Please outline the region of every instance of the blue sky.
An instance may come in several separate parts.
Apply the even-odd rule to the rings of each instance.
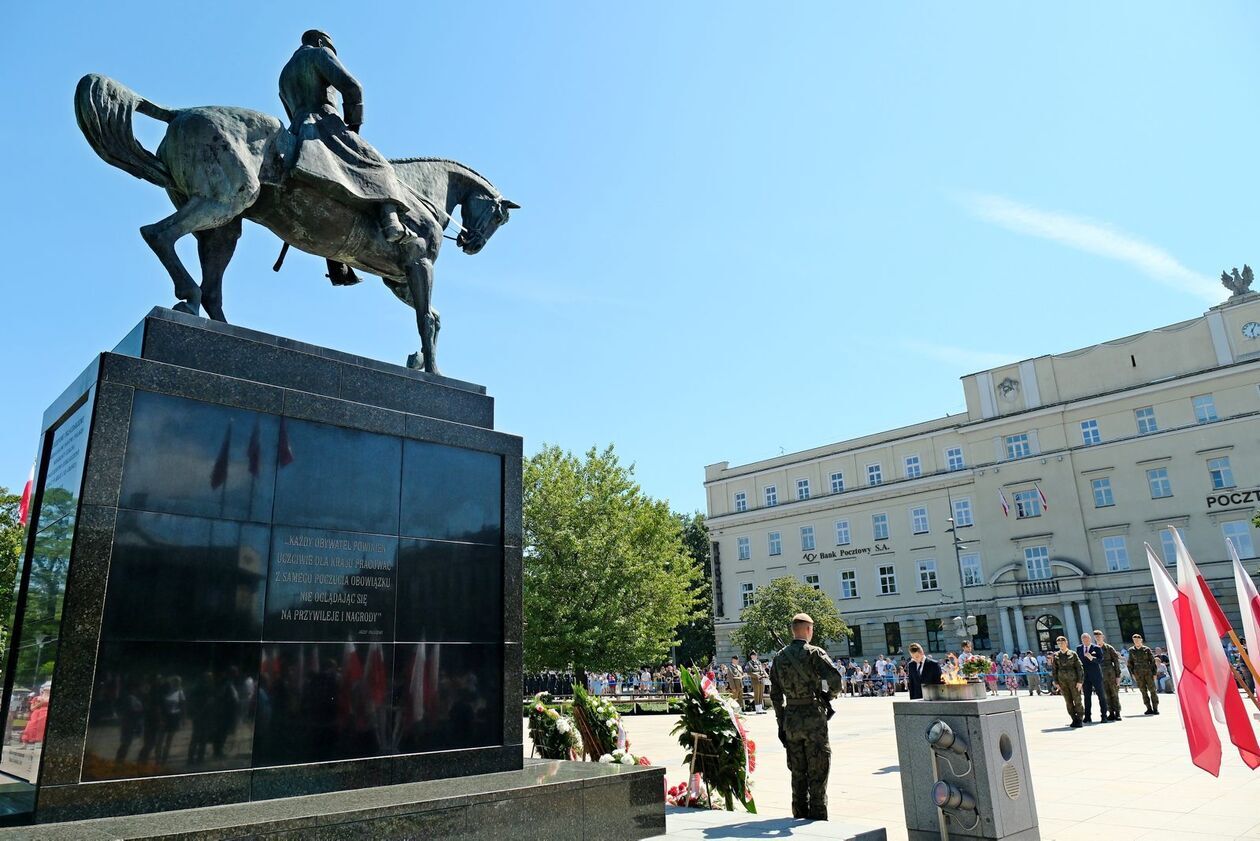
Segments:
[[[169,280],[136,231],[171,212],[164,194],[95,158],[75,126],[71,94],[82,73],[103,72],[167,107],[229,103],[281,114],[275,79],[306,27],[325,28],[366,90],[365,136],[386,154],[453,156],[481,170],[522,208],[479,256],[447,249],[438,262],[435,301],[443,316],[441,359],[446,374],[486,384],[497,399],[499,428],[525,435],[527,453],[546,442],[576,450],[614,442],[648,492],[684,509],[703,508],[703,464],[754,460],[961,410],[960,376],[996,363],[1069,349],[1192,317],[1227,296],[1215,279],[1224,267],[1257,261],[1258,6],[1241,3],[802,4],[160,3],[123,2],[104,16],[93,3],[19,4],[8,12],[0,73],[9,83],[0,146],[6,166],[1,327],[9,351],[0,404],[0,485],[20,486],[32,459],[41,411],[98,351],[112,347],[152,305],[174,303]],[[234,323],[396,362],[417,346],[413,317],[376,280],[348,290],[330,287],[317,258],[293,253],[279,275],[270,272],[279,241],[249,224],[225,281],[225,310]],[[155,149],[161,125],[137,117],[139,136]]]

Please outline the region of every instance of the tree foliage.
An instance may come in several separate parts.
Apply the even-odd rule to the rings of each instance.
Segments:
[[[10,493],[7,488],[0,487],[0,648],[7,649],[11,629],[8,627],[13,609],[14,587],[22,554],[25,528],[18,524],[20,495]]]
[[[824,647],[850,635],[848,626],[841,618],[832,599],[822,592],[785,575],[754,591],[753,603],[741,611],[740,620],[743,624],[732,635],[732,642],[742,651],[774,652],[780,647],[775,642],[775,636],[784,641],[791,640],[791,619],[796,613],[807,612],[815,622],[813,644]]]
[[[711,548],[709,532],[703,515],[696,511],[692,514],[675,514],[682,530],[683,543],[700,568],[701,574],[693,588],[697,603],[697,612],[694,618],[680,626],[677,630],[679,641],[675,656],[679,664],[706,665],[715,655],[714,620],[710,556]]]
[[[612,446],[599,453],[594,447],[581,458],[551,445],[524,462],[524,656],[527,670],[573,668],[581,680],[588,669],[619,671],[665,660],[676,641],[675,630],[696,615],[695,584],[701,575],[699,565],[683,544],[682,529],[666,503],[648,498],[633,478],[633,466],[622,466]]]

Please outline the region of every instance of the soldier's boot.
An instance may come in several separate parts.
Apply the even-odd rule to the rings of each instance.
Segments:
[[[1079,728],[1083,727],[1083,723],[1079,717],[1073,717],[1070,726],[1072,728]]]

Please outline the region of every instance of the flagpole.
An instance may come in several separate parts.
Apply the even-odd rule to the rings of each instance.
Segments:
[[[1236,647],[1241,658],[1247,667],[1257,685],[1260,686],[1260,677],[1257,673],[1256,668],[1250,659],[1245,648],[1234,630],[1231,628],[1228,635],[1230,639]],[[1236,668],[1231,665],[1231,670],[1235,677],[1255,706],[1260,710],[1260,702],[1244,681]]]

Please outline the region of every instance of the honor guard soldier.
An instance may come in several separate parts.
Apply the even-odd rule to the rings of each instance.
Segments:
[[[1127,666],[1141,694],[1146,707],[1145,715],[1158,715],[1158,694],[1155,678],[1157,670],[1156,659],[1152,649],[1145,647],[1142,634],[1133,634],[1132,639],[1134,645],[1127,651]]]
[[[1081,728],[1084,712],[1081,700],[1081,691],[1084,679],[1084,670],[1077,654],[1069,648],[1067,638],[1060,635],[1056,641],[1059,649],[1050,657],[1051,679],[1058,684],[1071,719],[1071,728]]]
[[[777,653],[770,668],[771,698],[777,719],[779,739],[786,749],[788,766],[791,776],[793,817],[825,821],[828,817],[826,787],[830,765],[830,751],[826,706],[841,690],[841,674],[824,650],[809,644],[813,634],[813,620],[808,614],[798,613],[792,620],[793,641]],[[821,681],[827,681],[827,691],[822,690]]]
[[[1119,687],[1121,667],[1119,652],[1115,648],[1105,641],[1105,634],[1096,628],[1093,632],[1094,643],[1103,650],[1101,665],[1104,698],[1106,703],[1106,713],[1105,718],[1112,721],[1121,721],[1120,710]]]

